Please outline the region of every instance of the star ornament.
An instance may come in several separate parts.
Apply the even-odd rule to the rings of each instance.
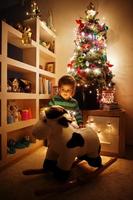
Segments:
[[[94,17],[96,15],[96,11],[94,10],[87,10],[86,12],[88,19],[90,17]]]

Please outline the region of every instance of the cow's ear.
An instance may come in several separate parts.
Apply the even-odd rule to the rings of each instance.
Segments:
[[[69,125],[69,123],[73,122],[72,121],[63,116],[63,118],[62,116],[59,120],[58,118],[58,123],[63,126],[66,127],[70,126]]]

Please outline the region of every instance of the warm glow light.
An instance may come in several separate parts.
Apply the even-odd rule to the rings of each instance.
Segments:
[[[94,53],[95,49],[96,48],[91,48],[90,51],[92,53]]]
[[[85,72],[89,73],[87,72],[90,72],[91,69],[90,68],[86,68],[85,71]]]
[[[85,32],[81,32],[81,34],[84,38],[85,35]]]
[[[94,123],[94,119],[92,119],[94,118],[90,119],[89,123],[90,121],[90,123]]]
[[[89,61],[86,61],[85,63],[87,67],[89,66]],[[87,69],[88,69],[89,68],[87,68]]]
[[[79,50],[82,48],[78,45],[77,48]]]
[[[92,40],[93,38],[92,34],[88,34],[88,38]]]
[[[73,61],[75,57],[74,54],[70,59],[70,61]]]
[[[111,127],[111,122],[108,122],[107,125],[109,127]]]
[[[75,71],[74,68],[72,68],[68,67],[67,70],[67,72],[74,72]]]
[[[98,75],[102,72],[101,71],[99,68],[95,68],[97,69],[94,69],[94,73]]]
[[[102,132],[101,131],[99,128],[97,131],[98,134]]]
[[[75,117],[76,113],[74,110],[72,113]]]

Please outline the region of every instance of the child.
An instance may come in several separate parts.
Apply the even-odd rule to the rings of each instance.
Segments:
[[[77,121],[78,126],[76,128],[76,125],[74,125],[76,129],[78,127],[80,128],[83,127],[83,121],[81,113],[79,109],[78,103],[76,99],[72,98],[75,92],[76,85],[76,81],[75,80],[72,76],[69,75],[65,75],[61,77],[58,82],[58,94],[53,97],[50,101],[49,104],[50,106],[55,105],[59,105],[63,107],[67,110],[68,110],[70,114],[76,118],[76,123]]]

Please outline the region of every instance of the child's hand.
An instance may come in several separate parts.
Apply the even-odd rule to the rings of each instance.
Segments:
[[[79,126],[79,128],[85,128],[85,125],[82,123],[80,123]]]

